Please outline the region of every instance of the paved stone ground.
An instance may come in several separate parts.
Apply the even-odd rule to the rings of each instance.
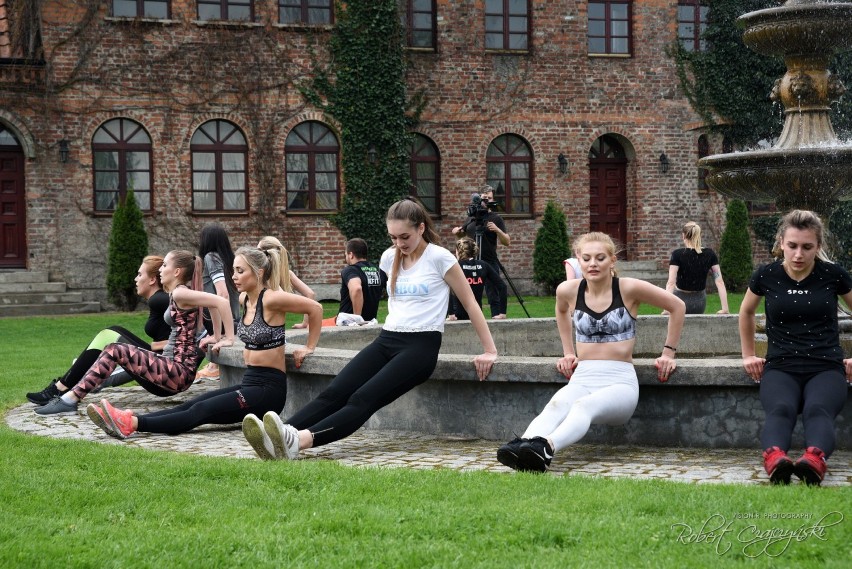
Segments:
[[[752,449],[715,449],[651,448],[578,444],[556,455],[550,472],[554,475],[583,475],[609,477],[657,478],[692,483],[768,484],[758,452]],[[347,439],[302,453],[305,459],[335,460],[350,466],[406,467],[421,469],[444,468],[467,471],[513,472],[496,461],[495,453],[500,442],[477,439],[448,438],[421,434],[362,429]],[[205,426],[180,436],[170,436],[139,433],[122,442],[106,435],[89,420],[81,403],[78,414],[41,417],[33,412],[34,406],[28,403],[9,412],[5,420],[14,429],[36,435],[91,440],[107,444],[123,444],[140,448],[249,459],[258,459],[243,437],[239,426]],[[139,387],[110,389],[89,397],[94,402],[105,396],[119,408],[132,408],[138,412],[153,411],[173,406],[204,391],[218,387],[218,382],[213,381],[194,386],[189,392],[167,399],[152,397]],[[852,451],[836,451],[829,463],[830,469],[823,486],[852,486]]]

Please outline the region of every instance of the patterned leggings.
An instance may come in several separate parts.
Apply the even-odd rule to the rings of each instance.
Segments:
[[[105,382],[118,365],[122,366],[142,387],[157,396],[169,396],[186,390],[194,381],[195,370],[173,359],[133,345],[118,343],[106,345],[101,354],[82,379],[71,390],[79,399],[83,399],[86,395]]]

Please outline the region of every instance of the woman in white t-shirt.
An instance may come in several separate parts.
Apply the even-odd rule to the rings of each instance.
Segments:
[[[374,413],[428,379],[436,366],[444,328],[444,319],[451,289],[465,308],[484,348],[484,353],[475,357],[473,362],[479,379],[485,381],[497,357],[497,351],[483,314],[455,257],[447,250],[435,244],[439,240],[427,211],[416,201],[405,199],[391,205],[386,220],[388,233],[394,245],[381,256],[380,268],[390,276],[388,286],[388,314],[380,336],[352,359],[321,394],[283,423],[278,413],[268,412],[261,420],[252,414],[243,421],[245,437],[262,459],[296,459],[300,450],[328,444],[349,436],[362,426]]]

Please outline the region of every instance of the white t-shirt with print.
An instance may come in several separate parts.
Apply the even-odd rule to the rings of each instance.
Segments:
[[[413,266],[407,270],[400,266],[396,281],[396,290],[392,293],[390,289],[390,277],[396,250],[392,248],[385,251],[381,257],[380,266],[389,276],[387,287],[388,293],[388,314],[383,327],[387,331],[403,332],[444,331],[444,325],[449,299],[450,288],[444,279],[446,272],[457,263],[457,259],[447,250],[439,246],[429,243],[421,256]]]

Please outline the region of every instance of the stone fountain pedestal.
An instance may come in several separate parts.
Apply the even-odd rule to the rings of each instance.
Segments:
[[[737,315],[688,315],[678,353],[678,370],[666,384],[659,384],[653,363],[665,341],[667,316],[641,316],[639,320],[634,362],[640,382],[640,401],[633,417],[625,426],[593,426],[584,442],[684,447],[759,447],[759,435],[764,416],[758,395],[758,386],[745,375],[741,365]],[[562,351],[554,318],[488,322],[500,356],[488,380],[480,383],[475,376],[471,358],[482,350],[472,326],[465,322],[447,322],[439,363],[431,379],[376,414],[365,426],[369,429],[413,431],[437,435],[506,440],[522,432],[558,389],[567,383],[554,367]],[[318,349],[297,371],[288,352],[288,395],[285,418],[319,394],[350,359],[379,333],[380,327],[323,329]],[[244,369],[240,345],[222,351],[218,358],[224,384],[238,383]],[[852,447],[852,401],[838,420],[838,447]],[[307,336],[304,330],[288,331],[289,352]],[[794,435],[794,445],[802,446],[801,425]]]

